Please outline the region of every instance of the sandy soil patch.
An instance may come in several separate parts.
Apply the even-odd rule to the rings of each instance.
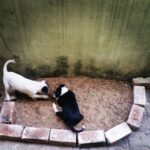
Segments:
[[[84,120],[79,124],[83,124],[86,126],[86,130],[102,129],[106,130],[116,125],[125,121],[129,113],[132,103],[132,89],[130,84],[123,82],[112,80],[95,79],[91,79],[83,77],[79,78],[65,78],[59,77],[61,78],[46,78],[50,87],[50,96],[58,85],[63,83],[76,94],[76,96],[79,106],[80,110],[84,116]],[[17,124],[22,124],[26,126],[45,127],[52,128],[65,129],[67,128],[63,121],[55,115],[52,106],[52,102],[54,102],[51,96],[48,100],[33,100],[29,98],[23,96],[19,96],[18,100],[16,100],[17,120]]]

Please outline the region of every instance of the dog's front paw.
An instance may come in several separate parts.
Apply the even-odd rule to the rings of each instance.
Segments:
[[[56,104],[54,103],[52,103],[52,106],[55,111],[56,108]]]
[[[29,96],[33,99],[41,98],[44,99],[48,99],[50,97],[47,95],[40,95],[36,94],[31,96]]]
[[[10,96],[10,99],[13,100],[17,99],[17,97],[15,96]]]
[[[50,97],[47,95],[43,95],[43,97],[41,98],[47,99]]]
[[[11,100],[10,96],[5,96],[4,101],[11,101]]]
[[[52,103],[52,106],[56,115],[57,112],[59,112],[55,103]]]
[[[54,94],[51,96],[55,99],[56,99],[56,95]]]
[[[12,100],[5,97],[4,100],[5,101],[10,101]]]

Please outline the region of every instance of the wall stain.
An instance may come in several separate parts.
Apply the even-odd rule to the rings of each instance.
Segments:
[[[68,58],[65,56],[60,56],[56,58],[56,64],[55,68],[56,68],[54,71],[53,75],[58,77],[59,76],[67,76],[68,74],[68,69],[69,67],[68,62]]]

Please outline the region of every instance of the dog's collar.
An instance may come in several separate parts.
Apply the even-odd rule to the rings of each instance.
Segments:
[[[61,91],[61,95],[59,96],[61,96],[68,92],[68,88],[66,87],[62,87]]]

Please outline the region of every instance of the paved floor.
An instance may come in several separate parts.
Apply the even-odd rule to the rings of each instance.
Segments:
[[[148,100],[146,108],[140,129],[137,131],[132,133],[129,137],[122,140],[116,144],[112,146],[106,147],[88,148],[86,149],[89,150],[150,150],[150,90],[148,91],[147,89],[147,98]],[[20,142],[10,141],[4,141],[0,140],[0,150],[78,150],[81,148],[64,147],[54,146],[42,144],[33,144]],[[83,148],[82,150],[84,150]]]

